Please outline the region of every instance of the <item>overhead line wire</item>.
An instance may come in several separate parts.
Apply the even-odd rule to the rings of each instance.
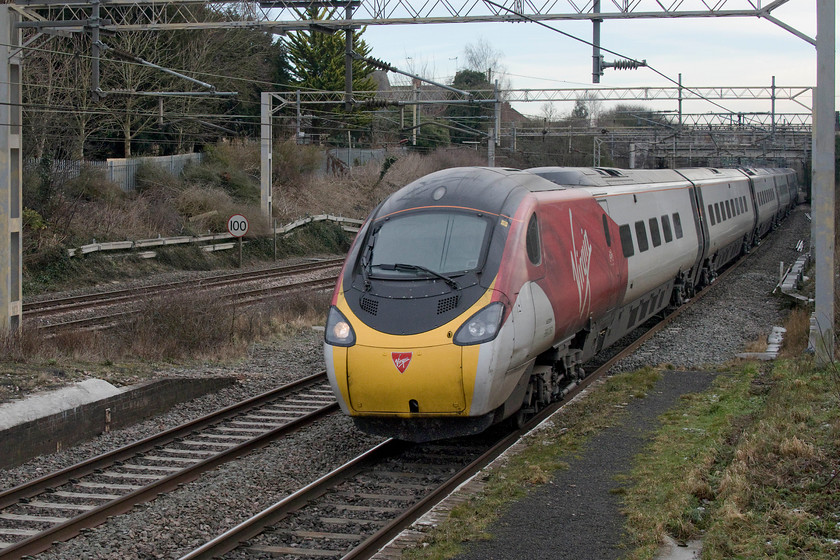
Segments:
[[[548,29],[574,40],[595,48],[596,44],[556,28],[536,19],[490,0],[484,0],[484,2],[497,8],[505,10],[511,14]],[[702,99],[732,114],[738,114],[738,113],[702,95],[696,90],[692,88],[684,86],[669,76],[646,63],[645,66],[661,77],[676,85],[693,93]],[[643,62],[634,58],[601,46],[597,45],[599,49],[610,54],[629,60],[634,63],[639,64]]]

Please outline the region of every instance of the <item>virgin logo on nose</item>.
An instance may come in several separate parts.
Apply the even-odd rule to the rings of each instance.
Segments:
[[[397,368],[400,373],[404,373],[408,366],[412,358],[412,352],[405,353],[399,352],[392,352],[392,359],[396,368]]]

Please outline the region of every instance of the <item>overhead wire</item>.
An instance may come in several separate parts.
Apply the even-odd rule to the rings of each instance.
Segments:
[[[620,53],[597,44],[597,46],[600,50],[621,58],[628,60],[633,63],[642,65],[644,63],[643,67],[648,68],[656,74],[674,84],[719,108],[731,114],[736,114],[738,113],[704,96],[698,91],[689,87],[684,86],[678,81],[674,79],[652,66],[648,63]],[[561,30],[529,16],[497,3],[492,0],[484,0],[484,2],[498,8],[506,11],[515,16],[536,24],[569,38],[589,46],[595,47],[595,44],[591,42]]]

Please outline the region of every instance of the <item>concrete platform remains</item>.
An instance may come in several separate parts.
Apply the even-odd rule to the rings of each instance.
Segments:
[[[231,385],[237,380],[233,377],[213,377],[209,378],[170,378],[151,381],[120,390],[104,381],[92,379],[73,386],[0,406],[0,440],[2,447],[0,454],[0,468],[11,468],[39,455],[58,451],[65,447],[91,438],[101,433],[127,426],[167,410],[175,405]]]
[[[8,403],[0,404],[0,430],[4,430],[26,422],[64,411],[75,407],[119,394],[122,390],[101,379],[89,379],[63,388],[32,395],[20,400]]]

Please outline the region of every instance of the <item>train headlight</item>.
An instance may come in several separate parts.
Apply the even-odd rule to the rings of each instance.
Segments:
[[[463,346],[478,344],[491,341],[496,337],[500,329],[502,319],[504,310],[504,305],[500,302],[494,302],[484,308],[475,314],[462,325],[455,334],[453,341],[455,344]]]
[[[325,331],[325,340],[329,345],[348,347],[355,344],[355,334],[351,325],[339,310],[334,306],[329,309]]]

